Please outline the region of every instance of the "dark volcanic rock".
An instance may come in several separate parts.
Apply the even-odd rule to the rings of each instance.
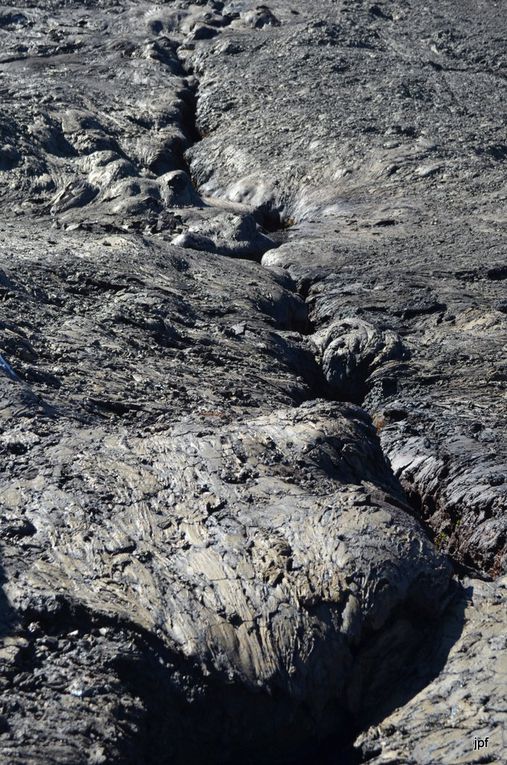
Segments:
[[[43,749],[57,762],[89,762],[79,754],[88,739],[103,760],[138,762],[200,761],[199,752],[206,745],[211,763],[226,756],[282,760],[307,742],[338,733],[350,717],[346,692],[361,661],[362,643],[375,643],[385,623],[416,611],[436,619],[448,585],[449,567],[410,515],[366,414],[355,406],[311,400],[321,380],[315,359],[294,327],[305,325],[305,305],[257,263],[224,259],[126,235],[97,236],[67,231],[64,246],[35,231],[28,246],[16,240],[15,227],[4,226],[10,245],[3,266],[5,355],[16,377],[4,374],[1,441],[5,591],[14,614],[6,635],[6,713],[10,726],[0,743],[2,755],[8,762],[41,761]],[[44,712],[41,725],[24,725],[34,703]],[[374,669],[379,683],[387,682],[396,668]],[[144,729],[151,724],[158,732],[156,745]],[[257,722],[247,737],[245,719],[253,716]],[[58,720],[61,739],[52,737],[52,720]],[[189,728],[195,738],[195,752],[188,748]],[[200,716],[210,704],[218,717]],[[408,634],[409,645],[416,645],[422,636]],[[152,718],[163,694],[166,706]]]
[[[404,762],[408,765],[431,762],[491,763],[499,765],[503,762],[506,743],[507,712],[504,705],[496,702],[504,696],[507,671],[505,656],[506,638],[505,625],[505,592],[506,580],[504,576],[496,584],[466,580],[464,589],[457,592],[443,619],[440,639],[425,649],[422,664],[433,666],[445,663],[442,671],[407,704],[362,735],[356,744],[362,755],[362,761],[376,764]],[[414,683],[414,678],[405,678],[405,684]],[[478,738],[482,743],[482,748],[477,747]],[[421,667],[421,656],[416,663]],[[449,654],[449,645],[454,642]]]
[[[504,59],[498,3],[443,3],[273,2],[152,2],[43,0],[0,9],[0,389],[0,535],[0,760],[9,764],[307,764],[332,754],[343,763],[362,757],[390,762],[480,762],[464,741],[489,732],[500,755],[501,669],[502,587],[473,580],[466,592],[454,581],[449,557],[495,575],[505,568],[505,443],[502,439],[505,320],[503,285],[501,189],[505,148],[500,126]],[[472,685],[475,666],[481,669],[482,718],[458,688],[460,675]],[[451,690],[453,730],[443,734],[448,708],[440,701]]]
[[[442,547],[461,560],[494,573],[505,570],[507,529],[505,520],[507,455],[504,436],[506,319],[499,304],[505,290],[505,222],[502,187],[505,174],[502,131],[505,51],[498,31],[506,26],[499,5],[463,3],[457,15],[455,3],[424,4],[402,3],[371,5],[346,2],[306,4],[293,14],[293,5],[278,2],[273,8],[282,25],[249,36],[234,25],[224,33],[229,45],[240,44],[241,50],[230,56],[223,40],[194,49],[189,60],[200,78],[197,119],[205,138],[190,149],[191,169],[204,193],[277,211],[282,219],[298,223],[289,230],[289,242],[265,255],[263,264],[288,269],[308,301],[324,370],[335,397],[362,402],[377,422],[384,448],[403,484],[432,527]],[[251,3],[237,4],[247,13]],[[390,418],[390,410],[406,414]]]

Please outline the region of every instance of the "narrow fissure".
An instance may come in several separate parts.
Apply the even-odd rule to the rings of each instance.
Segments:
[[[334,699],[313,717],[302,702],[289,691],[266,688],[250,690],[242,680],[237,680],[218,669],[205,673],[202,665],[177,650],[170,650],[164,641],[162,628],[152,632],[124,619],[99,615],[80,607],[67,609],[67,601],[63,597],[60,609],[55,606],[41,602],[41,610],[27,608],[24,613],[25,623],[23,627],[28,643],[34,636],[43,643],[46,634],[70,645],[69,637],[84,638],[83,645],[88,637],[116,641],[119,647],[109,665],[121,685],[144,707],[144,712],[137,712],[132,728],[133,736],[127,730],[127,713],[120,706],[117,713],[126,733],[121,754],[126,760],[139,759],[147,764],[171,761],[173,743],[170,739],[180,724],[182,730],[177,733],[189,748],[189,753],[179,748],[177,759],[200,763],[202,756],[193,726],[196,717],[204,720],[204,730],[239,728],[242,736],[246,719],[255,727],[257,715],[264,720],[276,706],[277,701],[288,702],[296,713],[302,708],[312,722],[311,732],[305,727],[300,730],[304,743],[300,751],[289,753],[290,737],[285,730],[277,731],[274,739],[278,752],[268,752],[268,762],[283,765],[360,765],[373,757],[358,751],[354,746],[355,739],[372,724],[361,721],[349,711],[355,707],[347,701],[340,706]],[[329,401],[356,405],[370,417],[367,397],[371,390],[371,357],[365,361],[354,349],[351,353],[354,364],[338,385],[334,383],[317,336],[323,326],[312,321],[311,280],[296,283],[288,275],[283,287],[301,299],[304,306],[298,318],[294,316],[272,323],[293,335],[294,347],[303,349],[304,353],[286,364],[306,381],[305,402]],[[152,171],[157,177],[172,171],[191,186],[196,195],[184,225],[203,214],[203,220],[209,211],[199,209],[208,206],[193,172],[190,150],[204,138],[199,129],[199,111],[200,85],[199,78],[183,56],[176,42],[172,42],[172,56],[176,55],[179,62],[178,75],[181,79],[180,101],[175,121],[177,125],[176,147],[164,154],[159,168]],[[250,253],[235,256],[217,249],[203,251],[225,258],[237,257],[260,265],[265,252],[286,243],[296,222],[285,216],[284,209],[271,200],[250,211],[259,232],[273,244],[265,248],[257,247],[258,238],[251,237],[255,243]],[[364,626],[359,643],[350,642],[350,653],[356,663],[361,652],[378,643],[379,635],[394,627],[398,618],[413,621],[415,630],[419,624],[420,614],[409,613],[409,596],[401,605],[393,607],[388,620],[379,627]],[[421,487],[403,488],[391,469],[392,478],[400,485],[400,494],[407,502],[428,538],[439,548],[439,533],[428,522],[437,499],[425,498]],[[393,687],[382,685],[385,706],[392,708],[386,713],[383,706],[377,722],[387,717],[396,706],[403,706],[413,695],[400,700],[400,696],[414,679],[394,678]],[[436,618],[421,628],[421,638],[431,646],[443,638],[442,622]],[[324,726],[321,718],[326,716],[334,720],[344,717],[346,729],[325,738],[318,737]],[[91,404],[120,416],[129,411],[123,403],[105,402],[98,398],[90,398]],[[456,574],[486,579],[485,575],[448,555]],[[230,763],[235,762],[230,753],[212,750],[206,754],[211,760]],[[159,221],[161,227],[150,229],[151,233],[163,232],[163,206],[154,204],[152,221]],[[412,658],[409,653],[414,644],[419,650],[419,643],[408,638],[402,644],[403,660],[408,665]],[[179,696],[173,703],[175,675],[184,678],[181,686],[188,697]],[[257,761],[246,743],[240,738],[240,747],[245,746],[245,762],[257,765]],[[7,362],[0,355],[0,368],[12,379],[18,378]],[[417,674],[422,664],[415,656],[408,672]],[[421,675],[418,679],[421,691],[433,678]],[[31,650],[26,652],[27,670],[33,672],[35,664],[28,666],[33,657]],[[403,500],[394,496],[393,504],[403,509]],[[264,264],[265,271],[273,273],[273,284],[277,270]],[[395,225],[393,220],[378,221],[379,226]],[[212,5],[221,12],[225,4],[218,2]],[[391,466],[386,450],[381,447],[386,463]],[[261,735],[254,742],[266,747]],[[361,465],[358,482],[365,476]],[[257,308],[257,316],[264,314],[262,306]],[[300,369],[308,361],[309,371]],[[180,199],[174,195],[176,209]],[[453,585],[446,595],[452,597]],[[331,675],[337,675],[335,663]],[[184,561],[185,546],[180,553]],[[383,390],[386,401],[390,394]],[[211,200],[210,208],[219,200]],[[199,249],[187,243],[189,249]],[[342,697],[333,691],[337,700]],[[338,639],[335,631],[331,639]],[[299,398],[294,406],[300,405]]]
[[[313,397],[306,400],[323,400],[353,404],[362,408],[366,397],[370,391],[367,380],[370,372],[368,360],[357,365],[351,378],[339,389],[328,381],[324,374],[321,363],[315,352],[314,357],[319,374],[312,387]],[[194,71],[181,56],[178,47],[176,51],[183,73],[194,81],[189,87],[189,95],[187,101],[190,110],[182,117],[184,131],[188,137],[189,144],[183,156],[186,171],[197,193],[201,197],[199,187],[195,184],[190,164],[186,156],[187,150],[203,139],[197,123],[199,92],[199,81]],[[274,249],[286,240],[289,230],[297,223],[293,219],[284,217],[282,210],[273,203],[265,203],[251,211],[258,226],[273,240]],[[288,288],[306,304],[306,320],[303,327],[300,323],[286,328],[298,333],[303,337],[310,337],[316,332],[316,328],[310,317],[309,296],[312,284],[311,280],[304,280],[299,284],[294,284]],[[407,503],[413,510],[431,541],[435,542],[436,532],[425,522],[424,502],[417,492],[410,493],[403,490]],[[457,570],[474,571],[463,564],[450,558]],[[259,263],[264,252],[244,258]],[[370,417],[367,410],[362,410]],[[387,455],[384,456],[389,463]]]
[[[308,752],[303,752],[297,760],[287,761],[286,765],[306,765],[317,760],[324,765],[360,765],[368,760],[354,746],[354,742],[365,728],[351,720],[349,732],[345,741],[343,734],[332,736],[318,742],[308,741]],[[367,380],[369,373],[369,364],[365,362],[356,366],[354,378],[348,381],[341,391],[335,387],[326,378],[315,348],[313,354],[315,362],[316,374],[310,385],[311,395],[306,400],[323,400],[350,403],[361,407],[369,391]],[[283,218],[281,211],[273,205],[265,204],[255,209],[252,213],[258,226],[273,242],[273,249],[288,240],[288,230],[295,224],[293,220]],[[303,337],[309,338],[317,331],[310,317],[309,296],[311,283],[303,282],[299,285],[293,284],[291,291],[300,297],[306,307],[306,321],[304,327],[300,325],[289,327]],[[185,129],[190,141],[188,148],[202,139],[197,123],[198,101],[199,86],[197,82],[192,89],[191,107],[188,118],[185,122]],[[407,506],[412,507],[415,516],[431,541],[435,542],[435,533],[426,523],[422,509],[415,496],[410,496],[400,487],[401,494],[405,497]],[[470,573],[469,569],[457,561],[450,559],[456,574]],[[186,171],[197,193],[201,197],[199,189],[194,180],[190,164],[185,156]],[[259,264],[264,252],[246,258]],[[189,76],[195,76],[191,70],[187,69],[184,61],[180,59],[183,68]],[[366,640],[374,639],[374,634],[366,636]],[[387,455],[383,452],[387,463],[391,464]],[[352,390],[358,391],[356,396],[350,394]]]
[[[181,113],[181,126],[187,140],[187,144],[181,154],[181,159],[182,169],[186,172],[195,191],[200,196],[199,190],[194,180],[186,154],[190,148],[202,140],[202,136],[197,126],[197,109],[199,84],[191,69],[186,69],[183,61],[179,58],[183,73],[186,78],[186,89],[182,94],[182,99],[186,107]]]
[[[435,512],[437,504],[432,497],[427,498],[423,497],[421,490],[416,486],[407,487],[403,487],[405,496],[409,505],[414,511],[414,515],[419,521],[427,536],[435,546],[439,549],[443,546],[444,539],[446,535],[442,529],[434,529],[427,519]],[[463,560],[463,556],[458,552],[454,553],[446,549],[445,554],[452,565],[456,575],[460,577],[468,577],[482,580],[483,581],[493,581],[494,573],[479,569]],[[445,515],[451,524],[457,522],[452,519],[452,515],[449,511],[445,511]]]

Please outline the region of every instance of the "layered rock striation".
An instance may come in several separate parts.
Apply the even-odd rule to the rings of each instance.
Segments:
[[[493,762],[501,762],[504,589],[491,579],[505,570],[505,459],[502,343],[505,339],[501,217],[503,147],[500,124],[503,55],[498,4],[438,4],[275,1],[270,7],[249,2],[46,2],[0,6],[0,329],[1,436],[0,758],[8,764],[41,763],[281,763],[338,762],[479,763],[473,739],[490,731]],[[476,578],[459,583],[452,565]]]

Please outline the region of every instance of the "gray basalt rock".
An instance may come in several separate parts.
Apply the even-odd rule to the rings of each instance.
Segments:
[[[221,212],[217,213],[212,209],[212,216],[207,215],[193,221],[189,221],[185,231],[173,239],[173,244],[184,247],[211,252],[216,252],[231,257],[249,258],[259,260],[265,252],[274,246],[273,241],[267,236],[261,233],[252,215],[229,212]]]
[[[100,761],[199,762],[202,746],[209,750],[209,760],[267,757],[282,762],[313,741],[347,730],[352,712],[346,694],[362,661],[362,646],[380,640],[386,621],[397,623],[415,610],[436,621],[448,588],[450,568],[409,512],[367,415],[356,406],[311,400],[320,379],[318,365],[296,328],[305,321],[304,303],[258,264],[237,260],[224,263],[223,256],[189,251],[125,236],[102,239],[68,231],[64,247],[49,244],[44,234],[34,232],[24,249],[7,226],[11,242],[1,276],[6,294],[6,362],[17,377],[3,375],[2,498],[4,592],[9,605],[4,632],[6,727],[0,750],[7,761],[87,762],[80,750]],[[379,684],[389,683],[399,666],[375,668]],[[40,708],[44,724],[26,725],[33,704]],[[407,643],[415,647],[423,636],[406,632]],[[157,729],[158,744],[149,739],[149,725]],[[257,720],[246,737],[246,717]],[[190,727],[196,750],[187,747]],[[200,716],[211,704],[213,716]]]
[[[0,11],[0,503],[0,759],[9,765],[300,764],[334,761],[480,762],[458,739],[489,734],[500,757],[502,582],[457,582],[449,557],[497,576],[505,568],[505,443],[502,437],[505,321],[500,201],[505,142],[500,130],[504,17],[494,3],[442,3],[272,2],[166,2],[22,0]],[[459,687],[460,678],[480,694],[481,712]]]
[[[407,704],[361,735],[356,745],[367,763],[405,763],[415,765],[431,762],[490,763],[499,765],[503,762],[506,744],[507,714],[504,704],[497,702],[504,697],[507,678],[507,666],[505,658],[506,636],[505,591],[506,582],[504,577],[494,584],[471,580],[465,581],[462,589],[458,591],[443,620],[442,639],[426,652],[425,661],[429,667],[442,661],[442,657],[446,657],[444,669]],[[454,643],[448,656],[448,645],[460,631],[459,639]]]
[[[219,42],[198,46],[188,58],[200,78],[197,122],[206,136],[189,151],[191,170],[203,193],[275,212],[289,225],[287,244],[264,255],[263,264],[288,269],[308,302],[318,345],[342,323],[370,325],[370,337],[398,336],[404,352],[380,356],[349,336],[342,349],[335,338],[323,354],[327,377],[336,381],[335,396],[362,402],[378,423],[382,442],[404,486],[425,515],[441,546],[466,563],[494,573],[505,570],[506,451],[502,424],[505,413],[503,353],[507,336],[505,314],[499,309],[505,277],[502,201],[503,154],[499,116],[505,58],[498,31],[506,26],[497,6],[466,3],[457,18],[454,3],[440,4],[434,14],[429,5],[406,4],[314,3],[303,6],[280,2],[270,8],[281,23],[250,36],[230,25]],[[234,6],[244,15],[255,11],[254,4],[247,2]],[[239,49],[230,56],[223,40]],[[399,420],[394,423],[386,412],[396,410]]]
[[[377,369],[384,367],[388,362],[403,359],[406,352],[399,336],[391,331],[380,331],[371,324],[360,319],[353,318],[333,322],[323,330],[314,334],[312,338],[319,351],[320,362],[324,375],[333,394],[345,400],[354,400],[359,403],[363,402],[365,391],[365,381],[369,379]]]

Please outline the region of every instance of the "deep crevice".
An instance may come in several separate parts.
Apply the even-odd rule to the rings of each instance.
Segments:
[[[167,749],[171,730],[169,713],[159,701],[168,698],[172,689],[169,669],[160,667],[160,663],[185,665],[185,661],[179,654],[175,657],[159,638],[147,632],[141,635],[136,634],[135,640],[143,644],[139,661],[128,658],[117,661],[116,668],[122,680],[132,693],[142,697],[148,711],[145,728],[136,739],[136,748],[145,758],[146,763],[167,761]],[[297,759],[283,758],[285,765],[308,765],[318,762],[324,765],[355,765],[361,762],[361,757],[352,747],[353,741],[364,727],[351,719],[347,733],[329,737],[321,741],[309,736],[305,749]],[[369,363],[365,362],[357,367],[354,378],[348,381],[348,385],[339,389],[327,380],[317,354],[314,353],[314,374],[308,381],[309,393],[308,400],[325,400],[362,405],[368,392]],[[199,84],[192,71],[177,53],[184,73],[189,79],[181,96],[184,107],[180,114],[181,125],[187,143],[181,152],[181,167],[187,174],[200,198],[199,189],[193,178],[187,155],[188,149],[203,139],[197,125]],[[237,704],[244,705],[246,709],[263,701],[269,705],[275,697],[267,699],[244,688],[233,688],[226,678],[218,676],[207,679],[206,683],[216,682],[216,705],[211,714],[220,722],[220,714],[216,711],[221,705],[226,707],[225,714],[235,714]],[[254,210],[253,215],[258,225],[273,241],[273,248],[286,240],[288,230],[294,222],[284,217],[283,208],[267,203]],[[47,618],[39,613],[28,614],[29,620],[37,618],[51,634],[76,623],[85,631],[93,628],[89,616],[70,612],[63,612]],[[287,327],[303,337],[313,335],[316,328],[311,322],[309,300],[311,281],[305,281],[291,289],[306,304],[306,321],[299,320]],[[417,506],[416,496],[406,495],[428,536],[434,540],[434,533],[424,521],[423,506]],[[116,402],[92,400],[98,408],[116,411],[118,406]],[[120,620],[101,616],[97,621],[101,624],[110,624],[120,629]],[[379,636],[370,632],[365,637],[358,650],[363,650],[369,641]],[[282,736],[275,741],[279,749],[283,749],[287,742]],[[123,623],[123,628],[139,633],[140,627]],[[258,263],[264,250],[247,257]],[[202,682],[201,673],[195,669],[194,678],[196,685]],[[210,699],[206,704],[200,711],[204,715],[210,708]],[[192,730],[191,715],[189,715],[189,737]],[[344,711],[336,708],[336,717]],[[224,694],[228,698],[224,705]],[[351,388],[358,392],[354,395]]]
[[[403,489],[409,505],[414,510],[414,515],[418,520],[428,537],[438,550],[443,547],[442,530],[433,529],[428,520],[439,508],[438,500],[433,497],[428,497],[424,498],[421,492],[417,487],[413,485],[409,487],[404,484]],[[489,572],[478,569],[474,566],[467,563],[459,552],[455,553],[449,550],[442,550],[453,567],[454,572],[459,578],[468,577],[475,578],[485,581],[493,581],[493,576]],[[444,512],[450,523],[456,522],[447,508]]]
[[[324,765],[359,765],[366,760],[354,746],[354,742],[362,731],[369,727],[371,721],[361,722],[351,720],[346,742],[343,735],[329,737],[319,742],[308,740],[308,746],[296,760],[287,760],[285,765],[309,765],[317,760]],[[323,400],[353,404],[361,407],[371,388],[367,383],[371,371],[369,358],[365,360],[355,368],[353,377],[346,380],[340,388],[331,384],[326,378],[316,350],[313,354],[315,364],[312,379],[307,380],[311,393],[305,400]],[[286,240],[288,228],[293,225],[293,221],[283,218],[281,209],[265,204],[254,211],[254,217],[260,228],[274,239],[274,247]],[[386,703],[386,707],[383,711],[382,718],[387,717],[399,703],[405,703],[430,682],[438,674],[439,668],[429,677],[415,679],[413,688],[401,680],[389,695],[392,704]],[[303,326],[295,324],[290,328],[302,337],[310,337],[317,330],[310,318],[309,296],[312,282],[308,280],[288,288],[302,300],[306,307],[306,319]],[[434,534],[425,522],[420,510],[400,486],[400,494],[406,501],[407,507],[413,507],[413,515],[417,518],[428,537],[434,542]],[[436,621],[425,633],[429,641],[434,637],[438,642],[438,630]],[[370,641],[375,640],[376,634],[367,634],[355,654]],[[197,110],[198,88],[196,85],[193,118],[196,119]],[[462,573],[464,568],[452,560],[455,573]],[[248,259],[259,262],[260,258],[253,256]],[[387,455],[383,452],[387,464],[390,464]],[[397,618],[394,614],[390,623]],[[447,657],[443,656],[442,666]],[[193,134],[198,134],[196,126]],[[371,416],[363,409],[366,415]]]
[[[179,46],[175,51],[183,74],[186,78],[186,90],[182,92],[181,96],[186,108],[181,111],[180,118],[181,126],[187,140],[185,148],[180,157],[181,168],[187,175],[193,188],[200,200],[202,198],[200,188],[194,176],[187,154],[189,150],[204,138],[198,126],[197,116],[199,96],[199,80],[194,70],[181,55]],[[266,243],[253,252],[239,256],[260,264],[262,256],[270,249],[274,249],[288,240],[288,230],[295,225],[295,221],[289,217],[284,216],[284,211],[282,206],[271,201],[263,204],[252,210],[252,215],[258,227],[260,233],[265,235],[270,242],[271,246]]]

